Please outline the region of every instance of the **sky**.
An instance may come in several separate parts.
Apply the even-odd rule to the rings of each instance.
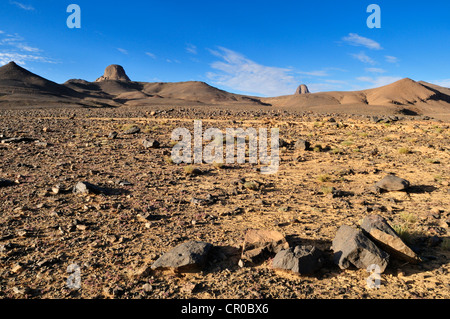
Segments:
[[[29,70],[50,80],[61,83],[74,78],[94,81],[103,74],[105,68],[111,64],[121,64],[133,81],[158,82],[202,81],[229,92],[259,96],[275,96],[293,94],[300,84],[306,84],[311,92],[328,91],[352,91],[382,86],[406,77],[450,87],[450,0],[409,1],[403,0],[292,1],[240,0],[214,1],[194,0],[190,1],[150,0],[140,1],[70,0],[1,0],[0,5],[0,65],[13,61]],[[69,28],[66,21],[72,12],[66,12],[70,3],[80,6],[81,28]],[[367,19],[373,13],[366,10],[371,3],[380,7],[381,28],[368,28]]]

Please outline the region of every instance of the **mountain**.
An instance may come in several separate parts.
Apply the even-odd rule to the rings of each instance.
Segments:
[[[37,75],[19,66],[13,62],[7,63],[7,65],[0,67],[0,92],[4,94],[38,94],[36,95],[48,94],[58,96],[63,96],[78,97],[77,93],[71,89],[48,80]]]
[[[263,98],[262,101],[277,107],[285,107],[291,109],[314,111],[333,112],[342,112],[360,114],[389,114],[393,113],[416,114],[430,114],[434,113],[449,116],[450,118],[450,89],[444,88],[424,82],[417,82],[408,78],[406,78],[388,85],[372,89],[357,91],[338,91],[302,94],[296,94],[284,96],[267,98]]]
[[[290,109],[297,111],[314,111],[324,113],[342,113],[374,115],[402,113],[408,115],[421,114],[450,119],[450,89],[422,81],[418,82],[408,78],[377,88],[358,91],[341,91],[310,93],[306,85],[301,85],[295,94],[275,97],[263,98],[234,94],[214,87],[204,82],[193,81],[170,83],[156,82],[152,83],[131,81],[121,65],[109,65],[103,75],[94,82],[78,79],[72,79],[62,84],[58,84],[30,72],[11,61],[10,63],[0,68],[0,108],[63,107],[67,106],[84,107],[150,107],[168,105],[177,106],[216,106],[245,109],[250,108]]]

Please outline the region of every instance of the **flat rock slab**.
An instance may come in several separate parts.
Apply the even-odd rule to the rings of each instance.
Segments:
[[[383,273],[389,262],[389,254],[377,247],[362,231],[346,225],[344,225],[339,228],[335,237],[332,243],[332,248],[334,252],[334,262],[342,269],[346,269],[353,265],[361,269],[366,269],[373,264],[377,265]]]
[[[279,232],[270,230],[266,230],[250,229],[245,234],[243,246],[241,259],[252,263],[256,263],[277,253],[283,249],[288,249],[289,245],[286,240],[284,235]]]
[[[188,272],[201,270],[204,266],[207,260],[208,255],[213,245],[208,243],[197,241],[188,241],[174,248],[163,255],[152,264],[151,268],[155,270],[174,269],[180,272]]]
[[[416,253],[405,244],[394,230],[388,223],[385,218],[379,215],[369,215],[364,218],[361,227],[372,240],[379,246],[384,250],[393,256],[411,263],[417,264],[420,260]]]
[[[374,185],[377,187],[383,190],[388,191],[402,191],[408,189],[410,185],[409,181],[406,180],[401,178],[394,175],[388,175]]]
[[[123,132],[123,134],[129,135],[134,134],[140,133],[140,131],[141,131],[139,127],[135,126],[132,127]]]
[[[26,137],[15,137],[13,138],[9,138],[1,140],[2,145],[3,144],[16,143],[30,143],[34,141],[35,141],[35,139]]]
[[[295,248],[291,248],[286,250],[282,250],[274,257],[273,262],[273,267],[279,269],[287,270],[304,275],[309,275],[314,273],[322,267],[323,263],[323,255],[322,251],[313,246],[296,246]]]

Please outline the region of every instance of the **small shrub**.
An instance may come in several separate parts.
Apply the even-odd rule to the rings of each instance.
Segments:
[[[338,148],[333,148],[331,151],[331,153],[336,154],[342,154],[342,150]]]
[[[411,152],[411,150],[410,149],[406,147],[403,147],[401,148],[397,151],[401,154],[410,154]]]
[[[318,181],[323,182],[323,183],[327,182],[331,180],[331,177],[327,174],[322,174],[317,177]]]
[[[400,214],[400,218],[405,222],[411,224],[413,224],[417,222],[417,218],[414,214],[405,212],[404,212]]]
[[[353,143],[353,140],[345,140],[347,141],[343,141],[341,144],[345,146],[349,146],[353,145],[354,141]]]
[[[218,169],[220,169],[224,168],[225,164],[222,162],[213,162],[213,166]]]
[[[406,243],[411,243],[413,238],[413,234],[412,233],[409,229],[408,225],[393,225],[393,227],[392,227],[399,237]]]
[[[184,169],[185,173],[189,175],[199,175],[203,172],[197,168],[191,165],[187,165],[189,166],[185,166]]]
[[[321,145],[315,145],[313,149],[314,152],[321,152],[323,149]]]
[[[254,181],[249,181],[244,183],[244,187],[247,189],[255,191],[259,189],[259,183],[258,183]]]
[[[334,193],[332,192],[336,189],[333,187],[322,187],[321,190],[322,193],[326,195],[327,194],[329,194]]]
[[[367,138],[368,136],[368,134],[364,132],[360,133],[358,135],[363,138]]]
[[[450,250],[450,238],[444,238],[441,244],[441,248],[445,250]]]
[[[174,164],[174,162],[171,156],[166,156],[165,155],[164,160],[167,164]]]

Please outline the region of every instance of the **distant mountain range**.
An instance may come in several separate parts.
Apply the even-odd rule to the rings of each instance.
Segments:
[[[93,82],[77,79],[69,80],[61,85],[32,73],[12,62],[0,67],[0,108],[61,107],[126,107],[171,105],[176,106],[199,106],[218,105],[232,107],[265,107],[328,112],[363,113],[395,113],[433,115],[450,118],[450,89],[422,81],[418,82],[407,78],[388,85],[370,90],[310,93],[304,84],[295,94],[284,96],[265,98],[235,94],[224,91],[202,82],[195,81],[171,83],[152,83],[131,81],[121,66],[113,65],[107,67],[103,76]]]

